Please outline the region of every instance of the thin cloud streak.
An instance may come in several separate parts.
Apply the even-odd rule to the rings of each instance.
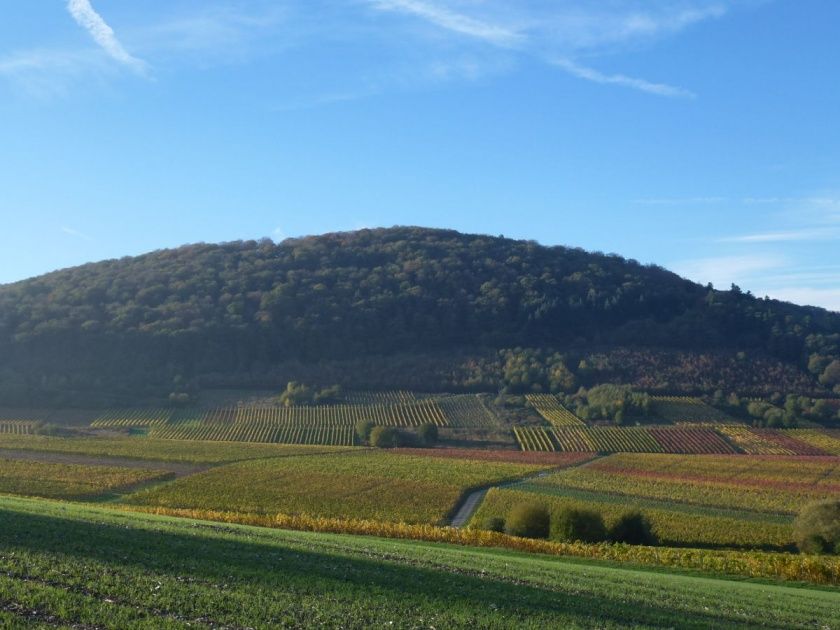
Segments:
[[[651,82],[643,79],[617,74],[608,75],[596,70],[579,64],[568,59],[555,59],[551,63],[575,77],[601,84],[611,84],[630,88],[655,95],[673,98],[696,98],[695,94],[685,89],[664,84]]]
[[[430,3],[417,0],[371,0],[372,6],[379,10],[405,13],[424,19],[440,28],[473,38],[478,39],[497,46],[513,46],[523,41],[523,36],[519,33],[505,27],[482,21]]]
[[[760,233],[721,238],[717,241],[724,243],[760,243],[783,242],[810,241],[832,239],[840,236],[840,230],[833,228],[816,228],[812,229],[795,230]]]
[[[67,5],[68,10],[76,22],[89,33],[92,38],[110,57],[142,74],[146,72],[147,67],[144,61],[133,56],[126,50],[117,38],[113,30],[93,8],[89,0],[68,0]]]

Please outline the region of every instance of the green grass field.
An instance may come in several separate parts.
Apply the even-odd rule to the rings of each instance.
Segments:
[[[593,561],[537,556],[508,551],[352,536],[283,531],[108,511],[102,508],[34,500],[0,497],[0,625],[5,628],[55,627],[136,628],[282,627],[407,628],[624,628],[669,627],[692,628],[832,628],[840,626],[840,592],[835,590],[729,580],[703,574],[644,569]]]
[[[434,523],[442,521],[466,489],[519,477],[552,467],[548,465],[531,465],[503,462],[434,458],[357,449],[353,452],[248,461],[219,467],[131,495],[124,501],[137,505],[267,514],[278,513],[331,517],[373,519],[393,522]]]

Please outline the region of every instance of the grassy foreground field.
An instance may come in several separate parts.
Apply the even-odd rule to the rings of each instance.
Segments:
[[[840,591],[728,580],[709,576],[616,566],[600,562],[528,555],[504,550],[466,548],[422,542],[274,530],[115,512],[103,508],[0,496],[0,626],[5,627],[190,628],[221,627],[471,627],[494,628],[525,627],[681,627],[685,628],[840,627]]]

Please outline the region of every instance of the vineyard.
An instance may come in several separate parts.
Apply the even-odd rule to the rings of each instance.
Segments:
[[[0,434],[23,435],[33,434],[34,429],[34,423],[30,421],[10,420],[2,420],[0,423]]]
[[[110,410],[97,417],[90,425],[94,428],[117,428],[162,425],[166,424],[170,419],[173,412],[169,409],[121,409],[119,410]]]
[[[799,441],[814,447],[826,453],[833,455],[840,455],[840,429],[822,429],[796,429],[786,432]]]
[[[563,471],[533,480],[533,485],[553,490],[574,490],[625,496],[631,505],[634,498],[652,499],[680,504],[740,510],[772,514],[795,514],[805,503],[836,497],[840,489],[840,469],[835,458],[827,457],[688,456],[623,453],[597,460],[582,467]]]
[[[332,454],[255,460],[218,467],[131,495],[125,499],[129,504],[184,509],[203,509],[236,512],[270,514],[284,513],[326,517],[374,519],[389,522],[424,523],[432,524],[444,521],[448,512],[466,489],[514,479],[542,470],[557,467],[557,463],[531,464],[449,458],[437,458],[377,451],[352,451]]]
[[[147,481],[167,479],[171,476],[168,472],[110,466],[69,464],[0,459],[0,493],[17,494],[50,498],[73,499],[90,499],[104,492]]]
[[[486,406],[479,396],[473,395],[456,395],[441,397],[436,400],[438,406],[446,419],[446,426],[458,428],[496,428],[500,426],[498,419]]]
[[[180,441],[147,437],[140,439],[122,436],[75,437],[71,439],[49,436],[4,434],[0,443],[4,449],[12,449],[32,453],[59,454],[111,458],[119,458],[200,464],[215,464],[252,459],[271,458],[341,452],[350,449],[336,446],[314,446],[244,442]]]
[[[389,390],[387,391],[354,391],[345,393],[342,398],[347,404],[370,405],[397,405],[415,402],[417,399],[413,392],[404,390]]]
[[[738,422],[726,414],[696,398],[684,396],[652,396],[651,401],[654,415],[669,423],[713,423],[730,424]]]
[[[209,423],[197,425],[174,425],[150,428],[149,436],[160,439],[170,439],[216,441],[229,441],[313,445],[353,446],[354,440],[354,431],[352,427],[342,426],[287,426],[264,423],[237,422],[230,424],[221,424]]]
[[[556,396],[548,394],[526,394],[526,401],[546,420],[555,427],[585,426],[585,423],[562,405],[558,400]]]
[[[354,427],[359,421],[369,420],[378,425],[405,427],[414,427],[429,423],[439,426],[491,426],[492,416],[475,396],[455,396],[441,406],[434,400],[417,400],[395,404],[383,403],[280,407],[226,407],[204,410],[185,409],[181,410],[151,409],[113,410],[100,415],[91,424],[92,428],[105,429],[146,428],[151,438],[168,439],[222,441],[349,446],[354,443]],[[407,400],[408,393],[391,392],[386,396]],[[362,399],[369,400],[371,395],[364,395]]]
[[[795,454],[792,450],[783,446],[777,441],[770,438],[772,431],[760,431],[742,426],[722,426],[717,429],[724,435],[744,453],[756,455],[790,455]]]
[[[551,430],[540,427],[518,427],[514,426],[513,431],[516,439],[519,444],[522,451],[530,452],[533,451],[544,451],[548,452],[557,450],[550,433]],[[593,450],[591,449],[575,449],[582,452]]]
[[[725,454],[820,456],[839,453],[840,447],[840,430],[833,434],[828,430],[783,430],[755,429],[744,426],[723,425],[701,427],[693,426],[610,427],[568,427],[556,428],[517,426],[513,428],[514,436],[522,451],[544,451],[621,453]]]

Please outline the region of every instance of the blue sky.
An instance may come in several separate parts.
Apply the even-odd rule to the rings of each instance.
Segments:
[[[732,281],[756,293],[840,310],[840,42],[840,4],[833,0],[355,0],[47,0],[3,3],[0,30],[0,282],[9,282],[62,267],[192,242],[290,236],[398,224],[436,226],[601,250],[667,266],[693,279],[727,288]]]

